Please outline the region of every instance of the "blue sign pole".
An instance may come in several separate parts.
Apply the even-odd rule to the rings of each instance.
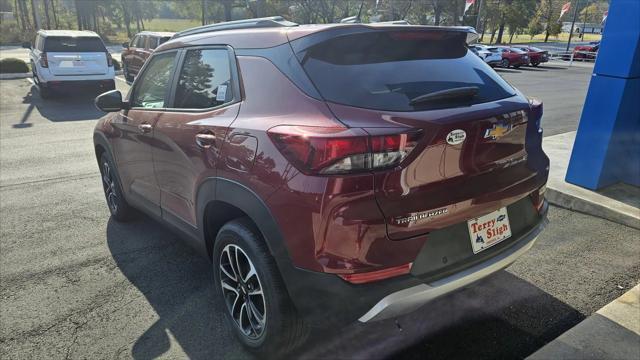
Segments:
[[[640,186],[640,0],[611,0],[606,25],[588,91],[565,180],[571,183],[594,190],[620,182]]]

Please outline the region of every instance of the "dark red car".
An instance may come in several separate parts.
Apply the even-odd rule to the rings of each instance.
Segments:
[[[114,220],[129,221],[139,209],[182,234],[186,241],[211,260],[218,306],[241,342],[253,350],[281,354],[301,343],[311,326],[335,326],[354,321],[367,322],[396,317],[508,266],[529,249],[546,223],[547,204],[543,197],[550,163],[541,148],[541,102],[527,100],[466,47],[467,36],[476,34],[467,28],[351,24],[299,26],[276,17],[218,24],[184,31],[156,49],[124,98],[115,90],[97,97],[96,106],[110,113],[95,125],[94,144],[108,206]]]
[[[521,50],[517,48],[499,46],[499,48],[502,53],[502,61],[500,66],[506,68],[511,67],[518,68],[523,65],[528,65],[530,60],[527,52]]]
[[[131,42],[126,42],[122,44],[123,48],[121,55],[124,78],[128,81],[133,81],[133,80],[153,51],[161,44],[169,40],[174,33],[164,32],[157,32],[145,31],[135,35]]]
[[[520,50],[526,52],[529,58],[529,65],[536,67],[540,64],[549,61],[549,56],[548,52],[539,48],[531,46],[526,46],[521,45],[513,47]]]

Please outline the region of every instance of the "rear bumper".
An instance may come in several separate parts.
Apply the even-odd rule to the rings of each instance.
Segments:
[[[509,249],[491,258],[464,270],[454,274],[429,283],[425,283],[389,294],[377,303],[359,319],[360,323],[387,319],[411,312],[417,309],[428,302],[436,298],[459,289],[509,266],[530,249],[547,222],[546,217],[542,222]]]
[[[290,264],[279,267],[291,298],[299,313],[312,326],[325,326],[350,323],[354,321],[367,322],[392,318],[413,311],[432,300],[466,286],[508,266],[532,247],[537,237],[547,224],[546,216],[548,205],[545,204],[542,211],[536,217],[535,222],[524,231],[515,234],[513,239],[488,250],[482,257],[469,259],[453,268],[444,268],[429,272],[413,273],[375,282],[357,285],[346,282],[336,275],[300,269]],[[414,269],[418,268],[415,262]]]
[[[43,68],[38,65],[34,65],[36,66],[35,74],[36,72],[38,79],[41,83],[56,82],[65,82],[74,83],[86,81],[115,80],[115,72],[114,67],[108,67],[104,74],[86,74],[64,75],[57,75],[52,73],[50,68]]]
[[[115,89],[115,81],[112,79],[104,79],[100,80],[85,80],[69,81],[67,80],[63,81],[51,80],[45,83],[42,83],[39,85],[49,89],[56,90],[70,89],[91,88],[105,90],[110,90]]]

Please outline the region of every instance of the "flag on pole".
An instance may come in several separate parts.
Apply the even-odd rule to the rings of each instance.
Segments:
[[[465,3],[465,8],[463,14],[463,15],[466,14],[467,10],[475,3],[475,0],[466,0]]]
[[[603,15],[603,20],[602,18],[601,24],[604,24],[606,21],[608,15],[608,11],[605,11]]]
[[[565,13],[566,13],[570,10],[571,4],[570,2],[566,3],[562,6],[560,17],[561,19]]]

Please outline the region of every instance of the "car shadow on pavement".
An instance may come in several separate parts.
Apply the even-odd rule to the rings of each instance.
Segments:
[[[388,320],[367,324],[353,324],[343,330],[316,334],[305,351],[299,354],[299,358],[309,359],[324,358],[464,359],[524,358],[585,318],[581,313],[530,283],[506,271],[501,271],[469,287],[435,300],[416,311],[394,320]]]
[[[522,67],[518,69],[523,71],[540,72],[544,72],[548,71],[548,69],[542,68],[538,66],[539,67],[533,67],[525,66],[527,67]]]
[[[469,287],[433,301],[417,311],[394,320],[387,320],[367,324],[355,323],[344,327],[313,331],[308,342],[290,357],[306,359],[389,358],[421,359],[428,358],[524,358],[583,319],[581,313],[530,283],[506,271],[502,271]],[[137,221],[124,224],[109,220],[107,231],[108,246],[118,267],[127,278],[145,297],[157,315],[156,322],[136,339],[131,348],[131,356],[136,359],[152,359],[171,351],[173,338],[189,358],[228,359],[253,358],[239,344],[228,330],[215,301],[210,263],[185,245],[178,237],[151,219],[144,217]]]
[[[99,93],[93,90],[71,90],[60,94],[56,94],[50,99],[42,99],[36,86],[32,85],[29,91],[22,99],[22,103],[30,105],[24,113],[19,123],[13,125],[14,128],[28,127],[30,123],[28,121],[34,108],[39,112],[41,116],[53,122],[88,120],[95,120],[105,115],[94,106],[94,99]]]
[[[521,73],[521,71],[519,70],[510,69],[502,68],[494,68],[495,71],[499,73]]]
[[[107,227],[107,241],[109,249],[118,267],[126,277],[145,297],[157,315],[156,322],[137,338],[131,348],[130,356],[136,359],[155,359],[171,350],[171,355],[180,357],[172,347],[179,346],[190,359],[246,359],[251,357],[235,340],[232,333],[227,331],[224,317],[217,309],[214,297],[210,262],[182,243],[180,238],[155,221],[143,216],[138,220],[128,223],[119,223],[110,218]]]

